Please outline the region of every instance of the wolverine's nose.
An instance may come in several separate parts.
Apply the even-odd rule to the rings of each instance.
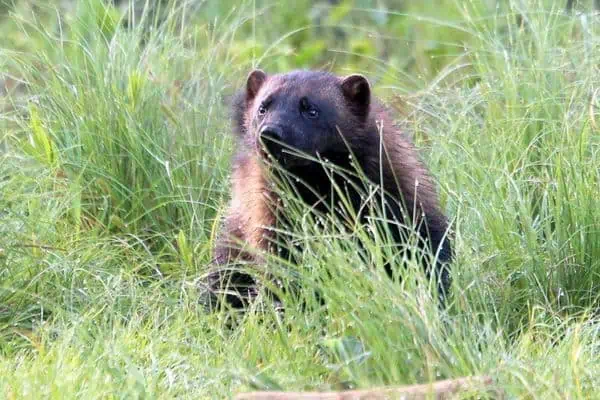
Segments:
[[[271,143],[274,141],[281,142],[283,138],[283,134],[282,129],[276,126],[266,125],[261,128],[260,133],[260,137],[262,141],[266,144]]]

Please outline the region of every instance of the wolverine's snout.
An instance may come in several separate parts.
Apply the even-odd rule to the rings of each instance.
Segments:
[[[298,133],[293,130],[280,125],[272,124],[266,124],[259,129],[259,144],[265,151],[281,164],[287,168],[304,165],[310,162],[303,154],[307,151],[299,142]]]
[[[286,144],[284,140],[284,132],[282,127],[275,125],[267,124],[260,128],[259,134],[259,138],[260,144],[270,155],[279,160],[281,159],[283,154],[283,150]]]
[[[271,125],[264,125],[260,131],[260,136],[261,140],[265,143],[272,142],[281,142],[283,139],[283,132],[282,128],[277,126]]]

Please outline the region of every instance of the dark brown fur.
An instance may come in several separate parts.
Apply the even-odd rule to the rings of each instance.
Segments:
[[[268,250],[273,234],[269,227],[276,227],[280,221],[275,217],[273,205],[276,197],[269,179],[269,163],[265,163],[264,141],[259,140],[268,126],[282,127],[280,132],[291,146],[311,155],[326,158],[340,167],[351,169],[348,146],[366,176],[374,183],[382,183],[387,199],[386,209],[396,221],[405,223],[414,215],[421,220],[420,235],[428,240],[430,249],[438,253],[438,264],[434,270],[439,280],[440,293],[445,294],[449,290],[450,277],[444,265],[451,261],[452,253],[449,241],[446,237],[447,221],[440,209],[434,183],[411,142],[392,122],[387,110],[372,98],[369,85],[364,77],[357,75],[342,78],[323,72],[300,71],[267,77],[262,71],[253,71],[248,78],[246,89],[239,94],[234,105],[235,132],[238,139],[238,152],[233,162],[232,185],[232,198],[215,251],[215,263],[218,268],[208,277],[209,292],[215,293],[228,284],[236,287],[241,296],[232,294],[224,298],[233,306],[241,306],[256,293],[254,282],[249,276],[242,273],[225,273],[223,268],[236,260],[259,262],[253,250]],[[319,193],[321,200],[331,194],[331,179],[317,162],[305,162],[279,152],[280,162],[286,169]],[[304,186],[297,189],[303,200],[313,207],[320,199]],[[351,200],[356,209],[360,208],[360,195],[353,192]],[[399,242],[402,236],[397,224],[389,224]],[[309,117],[310,110],[317,110],[317,118]],[[319,211],[328,212],[327,207],[316,207]]]

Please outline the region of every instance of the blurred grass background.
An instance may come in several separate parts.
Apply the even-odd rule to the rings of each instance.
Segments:
[[[0,5],[0,392],[4,398],[224,398],[250,388],[331,389],[414,383],[481,373],[492,375],[509,398],[594,398],[599,384],[598,317],[600,254],[599,56],[600,32],[592,1],[581,1],[567,14],[563,2],[541,0],[421,1],[378,0],[332,1],[129,1],[1,1]],[[194,280],[208,268],[215,232],[228,197],[229,161],[234,145],[229,134],[228,99],[256,65],[272,73],[297,68],[328,69],[340,74],[359,72],[369,76],[377,94],[398,111],[398,120],[408,125],[439,183],[443,205],[452,219],[457,251],[450,311],[442,315],[425,290],[408,279],[400,286],[384,278],[380,268],[367,269],[352,242],[365,232],[320,231],[306,222],[300,234],[305,247],[298,273],[306,289],[303,300],[284,296],[285,318],[270,310],[253,310],[231,327],[231,315],[224,311],[207,316],[198,304]],[[378,237],[365,245],[373,265],[380,267],[385,240]],[[318,307],[310,294],[316,285],[327,301],[327,310]],[[418,268],[409,268],[405,274],[419,278]]]

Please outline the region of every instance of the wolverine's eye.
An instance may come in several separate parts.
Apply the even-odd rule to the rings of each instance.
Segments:
[[[303,97],[300,101],[300,106],[302,113],[308,117],[308,118],[313,119],[318,118],[319,115],[319,111],[312,105],[310,103],[306,97]]]
[[[260,105],[258,109],[258,114],[262,116],[263,115],[265,115],[267,111],[267,109],[264,103]]]
[[[318,117],[319,115],[319,111],[313,108],[308,110],[307,109],[306,113],[309,118],[314,119]]]

